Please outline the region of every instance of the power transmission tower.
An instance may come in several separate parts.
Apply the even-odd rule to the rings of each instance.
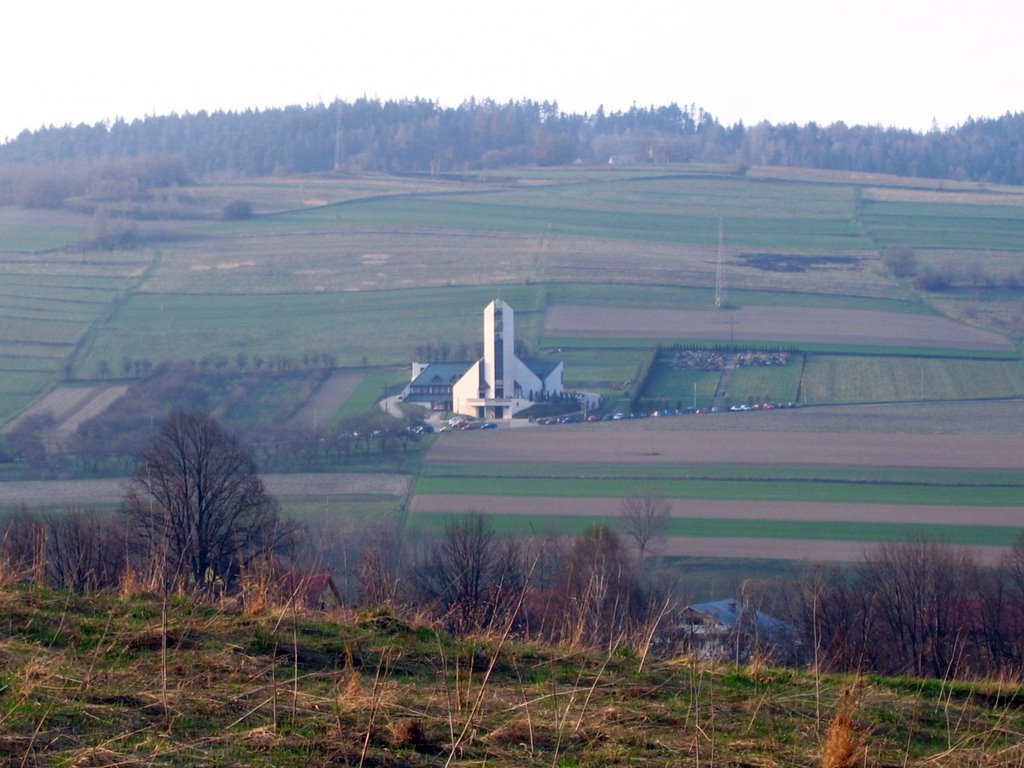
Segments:
[[[720,308],[727,304],[724,274],[724,219],[720,217],[719,226],[719,239],[717,259],[715,290],[715,304],[716,308]]]

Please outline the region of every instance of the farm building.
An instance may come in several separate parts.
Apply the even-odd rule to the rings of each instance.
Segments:
[[[485,307],[483,314],[483,357],[474,362],[454,363],[412,363],[412,379],[401,395],[405,401],[427,404],[434,410],[444,410],[471,417],[494,419],[508,419],[536,402],[559,396],[563,393],[563,364],[559,361],[520,360],[515,354],[514,313],[511,305],[496,299]]]
[[[689,605],[684,608],[675,627],[676,637],[687,650],[709,659],[733,659],[738,662],[747,660],[752,653],[771,653],[782,655],[792,651],[793,633],[791,628],[783,622],[737,599],[726,599],[712,602]]]

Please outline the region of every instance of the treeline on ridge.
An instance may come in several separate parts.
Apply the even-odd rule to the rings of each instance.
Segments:
[[[687,162],[695,161],[802,167],[1013,184],[1024,183],[1024,114],[1010,112],[998,118],[970,119],[958,127],[920,132],[892,127],[772,123],[722,125],[713,115],[693,105],[637,106],[622,112],[564,113],[556,102],[469,100],[454,108],[423,99],[388,101],[364,99],[240,112],[199,112],[26,130],[0,148],[0,198],[10,198],[24,178],[11,168],[152,156],[163,157],[155,184],[180,183],[182,171],[197,176],[223,172],[250,176],[332,172],[447,173],[530,164]],[[52,198],[36,196],[35,204],[53,204]],[[168,164],[167,157],[178,158],[181,165]]]

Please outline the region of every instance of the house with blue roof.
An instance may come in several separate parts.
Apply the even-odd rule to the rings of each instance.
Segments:
[[[559,361],[521,360],[514,352],[515,343],[514,310],[505,301],[495,300],[486,306],[483,313],[483,356],[474,362],[413,363],[411,380],[402,393],[403,400],[427,405],[433,410],[443,410],[466,416],[487,419],[509,419],[535,403],[561,396],[563,391],[563,363]]]
[[[686,649],[704,658],[722,660],[729,659],[739,663],[748,660],[753,653],[766,655],[785,656],[793,652],[797,634],[790,625],[742,601],[734,599],[724,599],[711,602],[687,605],[681,612],[681,620],[677,623],[675,635],[682,643]]]

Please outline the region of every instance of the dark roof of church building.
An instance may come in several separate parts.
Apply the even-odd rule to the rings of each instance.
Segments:
[[[451,386],[468,371],[474,363],[470,362],[454,362],[450,363],[430,363],[409,385],[413,387],[432,386]]]
[[[522,361],[535,375],[543,381],[557,368],[561,361],[555,361],[543,360],[531,358]]]

